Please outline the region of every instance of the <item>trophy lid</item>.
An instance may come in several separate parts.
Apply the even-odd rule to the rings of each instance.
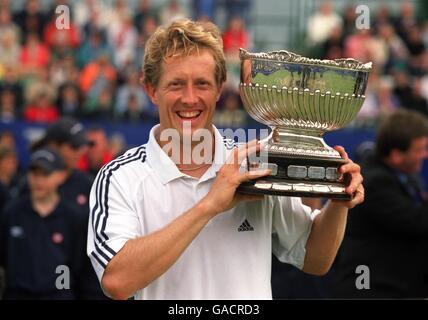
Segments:
[[[333,60],[323,59],[324,60],[304,57],[298,54],[284,50],[273,51],[267,52],[251,53],[244,49],[240,47],[240,59],[243,60],[249,59],[254,60],[266,60],[278,62],[313,65],[331,67],[353,70],[359,71],[368,72],[372,69],[372,62],[364,63],[352,58],[342,58]]]

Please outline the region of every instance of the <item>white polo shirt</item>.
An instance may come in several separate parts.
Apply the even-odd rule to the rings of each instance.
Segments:
[[[264,200],[253,202],[242,202],[232,209],[218,215],[209,222],[169,270],[145,288],[135,293],[135,299],[272,299],[271,286],[271,256],[272,252],[282,261],[302,269],[305,255],[305,246],[310,232],[313,219],[318,212],[311,212],[310,208],[302,204],[301,198],[266,196]],[[234,147],[233,141],[223,138],[215,127],[215,148],[214,163],[199,180],[182,173],[162,150],[155,139],[155,131],[159,129],[159,125],[151,129],[149,140],[145,145],[132,149],[103,167],[98,174],[91,191],[90,200],[90,215],[87,251],[100,281],[107,264],[128,240],[150,234],[160,229],[191,208],[208,193],[220,167]]]

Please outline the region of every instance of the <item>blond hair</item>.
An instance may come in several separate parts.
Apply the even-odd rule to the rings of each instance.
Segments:
[[[207,22],[195,22],[188,19],[183,19],[175,21],[167,27],[159,27],[149,39],[146,44],[145,51],[143,69],[143,82],[154,87],[158,85],[161,74],[161,70],[162,62],[171,57],[185,56],[196,53],[204,49],[209,50],[215,61],[215,77],[217,85],[219,86],[226,81],[226,64],[223,49],[223,44],[220,30],[213,23]]]

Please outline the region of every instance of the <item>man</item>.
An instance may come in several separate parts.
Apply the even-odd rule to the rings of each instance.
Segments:
[[[45,148],[37,151],[31,156],[28,175],[29,194],[13,201],[5,210],[0,219],[0,265],[4,266],[6,277],[5,299],[71,299],[76,297],[79,286],[79,279],[85,259],[84,251],[85,241],[81,236],[85,220],[60,196],[58,189],[65,179],[64,164],[59,155],[52,150]],[[58,266],[67,266],[70,277],[66,280],[71,286],[66,290],[57,287],[57,279],[60,275],[57,271]]]
[[[85,174],[76,169],[77,163],[79,159],[83,154],[88,143],[83,125],[72,118],[64,117],[47,128],[45,136],[33,145],[31,149],[36,150],[42,147],[48,147],[57,152],[64,159],[66,176],[59,189],[61,196],[68,200],[78,213],[80,213],[81,217],[87,221],[89,217],[89,209],[88,204],[91,185],[91,179]],[[82,296],[79,296],[80,299],[105,299],[88,258],[84,270],[87,281],[83,282],[86,289],[81,289]],[[86,228],[80,231],[85,238],[87,229]]]
[[[226,69],[219,29],[210,23],[196,23],[189,20],[181,20],[173,23],[167,28],[159,28],[147,42],[144,61],[144,86],[152,102],[159,108],[160,124],[152,128],[147,144],[131,150],[105,166],[98,175],[92,187],[90,199],[91,214],[88,241],[88,252],[105,292],[115,299],[126,299],[132,296],[141,299],[272,299],[270,280],[272,250],[284,262],[294,264],[308,273],[323,274],[329,269],[341,241],[346,221],[347,209],[363,201],[363,189],[358,166],[349,161],[340,171],[351,174],[352,180],[346,191],[356,196],[350,202],[331,202],[318,214],[302,204],[300,198],[252,196],[235,193],[241,182],[267,175],[270,171],[240,172],[240,163],[248,156],[260,150],[260,143],[253,141],[238,149],[228,140],[223,138],[212,123],[216,103],[220,96],[226,77]],[[202,132],[202,142],[185,143],[188,139]],[[201,155],[206,161],[201,161],[194,154]],[[347,158],[343,149],[339,149],[342,155]]]
[[[337,298],[415,298],[428,296],[427,276],[428,272],[427,258],[428,216],[428,199],[419,181],[423,162],[427,157],[428,125],[424,117],[413,111],[402,110],[390,115],[380,126],[376,141],[375,154],[363,167],[367,194],[364,204],[355,208],[351,212],[344,240],[334,268],[334,287]],[[362,266],[360,271],[356,271],[358,266]]]
[[[113,159],[113,155],[109,149],[108,139],[104,130],[102,127],[95,126],[86,130],[86,134],[89,146],[89,150],[80,158],[78,164],[78,168],[89,176],[90,176],[92,181],[102,166],[109,162]]]
[[[59,153],[65,163],[66,178],[60,189],[61,194],[65,197],[81,212],[83,216],[88,216],[88,199],[91,183],[90,179],[84,174],[76,169],[77,164],[79,159],[83,154],[88,143],[83,125],[72,118],[62,118],[47,128],[45,136],[33,145],[31,149],[36,150],[42,147],[48,147]]]

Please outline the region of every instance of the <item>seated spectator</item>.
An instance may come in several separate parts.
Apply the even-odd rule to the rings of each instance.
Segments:
[[[108,30],[108,43],[112,49],[113,55],[113,60],[115,65],[119,70],[123,70],[128,65],[134,61],[135,56],[135,52],[137,45],[138,36],[138,32],[134,25],[131,16],[123,16],[120,20],[110,26]]]
[[[20,51],[20,34],[18,26],[11,21],[11,15],[7,9],[0,9],[0,65],[16,66],[18,62],[19,55]]]
[[[50,149],[41,149],[32,154],[30,161],[28,176],[29,195],[22,197],[9,205],[1,216],[0,249],[0,265],[4,267],[6,276],[5,299],[73,299],[78,297],[79,277],[82,270],[85,257],[85,240],[82,236],[87,228],[86,221],[81,219],[65,198],[61,197],[58,191],[59,186],[65,181],[64,163],[58,154]],[[70,290],[59,290],[57,268],[62,265],[68,266],[70,275]],[[33,258],[37,251],[37,259]]]
[[[28,97],[29,101],[23,112],[23,119],[28,122],[37,123],[50,123],[56,121],[59,117],[59,113],[56,106],[53,105],[54,97],[52,92],[45,87],[42,87],[38,90],[37,90]]]
[[[102,31],[97,29],[98,30],[91,30],[88,36],[88,39],[85,40],[82,45],[79,49],[77,55],[77,64],[79,68],[83,68],[89,63],[95,60],[97,56],[101,53],[106,53],[110,56],[112,56],[111,49],[105,40]]]
[[[372,61],[376,54],[376,47],[377,47],[374,43],[374,39],[371,34],[369,30],[361,29],[354,34],[349,36],[345,41],[345,57],[353,58],[358,60],[362,62],[367,62]]]
[[[70,52],[66,53],[62,53],[55,58],[51,62],[49,72],[49,82],[57,88],[61,87],[63,85],[67,82],[72,82],[73,72],[79,72],[75,63],[73,54]]]
[[[23,10],[19,11],[14,15],[13,19],[16,24],[20,26],[24,35],[27,35],[31,33],[36,33],[40,39],[42,37],[43,31],[48,19],[46,15],[40,10],[39,0],[26,0],[25,6]]]
[[[157,15],[156,11],[152,8],[150,0],[140,0],[138,6],[136,13],[134,17],[134,24],[140,34],[144,31],[144,25],[146,24],[146,20],[152,17],[155,21],[156,26],[157,25],[156,21],[157,19]]]
[[[240,98],[238,93],[230,91],[225,93],[223,98],[222,109],[217,111],[215,115],[215,119],[214,123],[220,128],[245,128],[248,124],[248,117],[246,111],[243,109]]]
[[[20,54],[20,62],[23,73],[28,75],[37,74],[38,70],[47,68],[50,58],[50,51],[48,47],[44,44],[40,42],[39,36],[35,33],[28,33],[26,39],[26,40]]]
[[[0,147],[5,147],[9,149],[15,150],[16,148],[16,142],[15,137],[12,131],[6,130],[4,130],[0,132]]]
[[[0,91],[9,90],[13,92],[16,98],[16,102],[20,107],[22,106],[23,98],[23,92],[21,83],[18,81],[20,80],[19,76],[18,67],[6,66],[6,67],[4,71],[3,77],[0,81]]]
[[[62,116],[78,116],[81,112],[81,108],[80,104],[81,100],[80,93],[78,86],[72,83],[65,83],[59,90],[59,97],[57,103],[59,109]]]
[[[78,29],[71,19],[70,24],[65,28],[57,28],[57,22],[58,14],[53,14],[51,19],[44,29],[44,33],[43,37],[44,43],[50,47],[53,51],[57,51],[61,48],[74,49],[78,47],[80,43],[80,37]]]
[[[16,121],[17,119],[18,113],[18,109],[17,100],[14,91],[10,90],[2,90],[4,91],[0,91],[0,122],[5,123],[12,123]]]
[[[96,87],[97,81],[105,82],[106,81],[115,81],[117,76],[115,68],[110,64],[109,60],[109,56],[107,52],[104,51],[99,53],[96,59],[92,62],[86,65],[84,69],[81,71],[80,78],[80,87],[83,93],[87,94]],[[94,95],[100,94],[99,92],[95,92]]]
[[[113,110],[114,104],[112,88],[111,84],[106,84],[100,89],[100,93],[97,95],[88,95],[86,100],[83,106],[82,112],[82,116],[93,120],[104,121],[108,121],[112,119],[113,115]]]
[[[319,10],[308,19],[308,23],[307,32],[309,39],[309,43],[312,47],[320,44],[326,41],[333,28],[338,26],[342,26],[343,23],[341,18],[338,14],[334,12],[333,7],[330,1],[323,1],[320,5]]]
[[[163,25],[167,25],[174,21],[175,20],[182,19],[188,17],[188,14],[186,10],[183,6],[181,6],[180,2],[176,0],[169,0],[169,2],[161,9],[160,16],[160,23]]]
[[[136,109],[140,114],[149,102],[149,100],[146,94],[139,81],[139,73],[135,71],[130,71],[127,76],[127,80],[125,84],[119,87],[117,91],[117,98],[115,108],[115,115],[120,119],[124,113],[129,110],[128,105],[131,95],[136,101]]]
[[[245,28],[244,22],[240,17],[236,16],[229,21],[228,26],[223,35],[223,42],[224,52],[228,60],[233,61],[239,61],[239,48],[244,48],[249,49],[249,36]]]

